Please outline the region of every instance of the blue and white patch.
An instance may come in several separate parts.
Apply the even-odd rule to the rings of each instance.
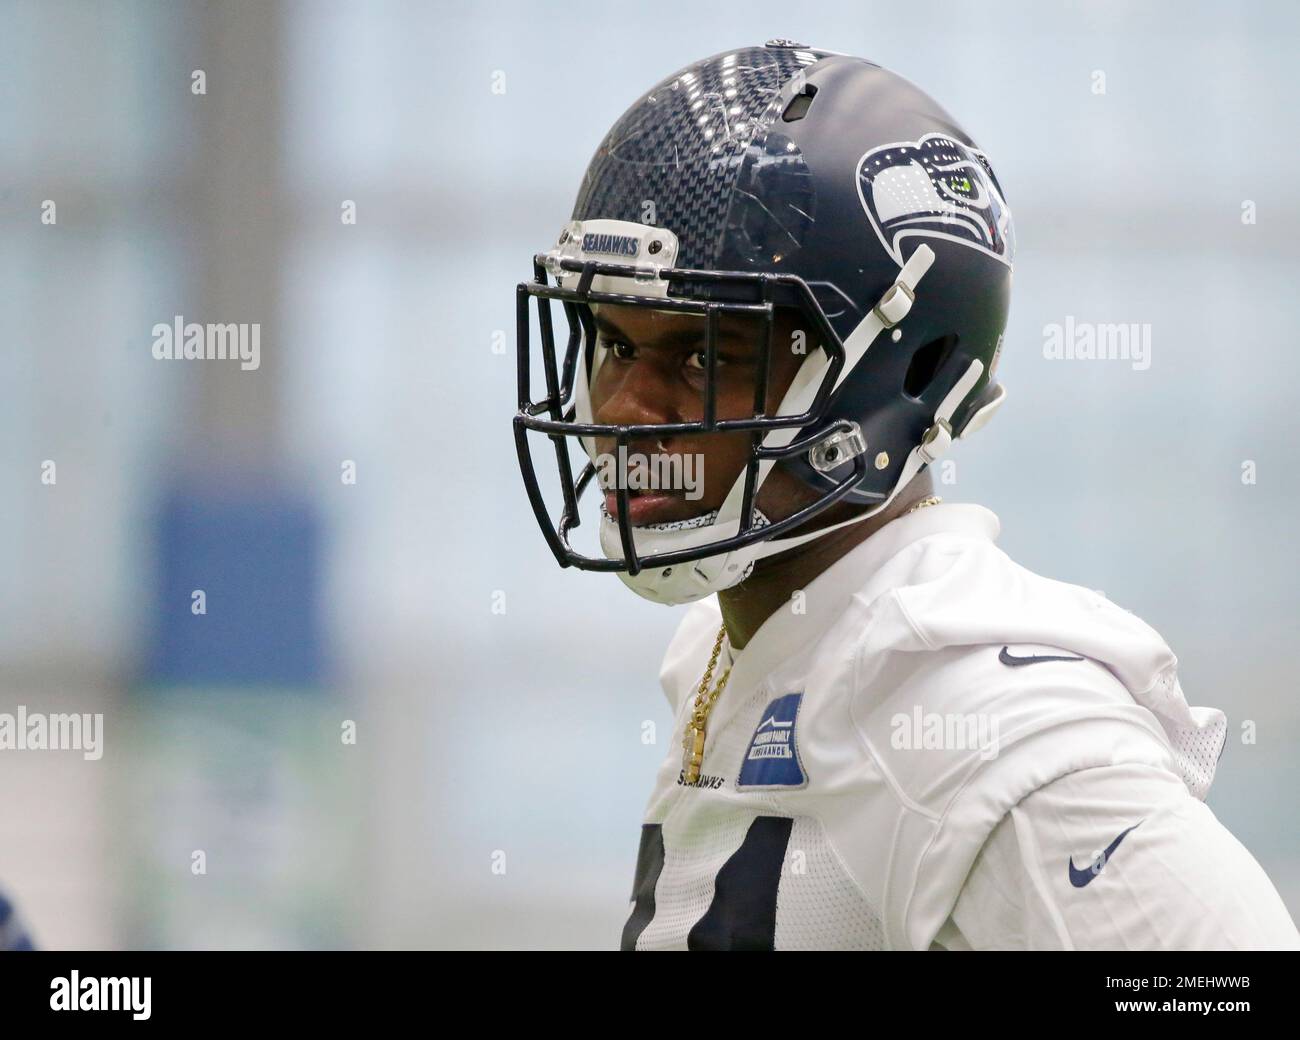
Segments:
[[[1014,236],[1009,209],[985,154],[942,133],[932,133],[914,142],[898,142],[873,149],[859,159],[857,182],[860,199],[883,246],[900,266],[904,263],[902,242],[910,237],[950,240],[982,251],[1011,267],[1014,259]]]
[[[803,693],[790,693],[774,700],[767,707],[752,737],[744,757],[737,783],[737,789],[756,788],[800,787],[807,785],[807,777],[799,758],[796,736],[796,724]]]

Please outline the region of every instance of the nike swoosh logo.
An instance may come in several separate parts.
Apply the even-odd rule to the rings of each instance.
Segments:
[[[1097,877],[1125,837],[1129,833],[1144,821],[1140,822],[1121,832],[1103,852],[1085,869],[1076,868],[1071,857],[1069,861],[1069,878],[1072,885],[1077,888],[1084,887]]]
[[[1085,660],[1079,656],[1058,656],[1044,655],[1017,657],[1010,654],[1007,646],[1003,646],[999,654],[999,661],[1007,666],[1016,667],[1051,661],[1068,661],[1075,662]]]

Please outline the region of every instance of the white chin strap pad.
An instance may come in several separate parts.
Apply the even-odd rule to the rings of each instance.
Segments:
[[[635,575],[619,572],[620,579],[638,594],[655,602],[671,605],[691,602],[740,583],[751,574],[755,562],[769,543],[760,542],[734,551],[668,567],[645,569]],[[634,528],[634,543],[638,554],[648,555],[703,546],[737,534],[740,526],[737,520],[718,522],[714,515],[702,517],[699,526],[670,525]],[[617,522],[602,513],[600,536],[602,549],[608,558],[623,558]],[[759,527],[767,526],[770,521],[755,509],[754,524]]]

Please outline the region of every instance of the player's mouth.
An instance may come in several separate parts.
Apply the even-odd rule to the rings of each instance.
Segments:
[[[682,495],[668,491],[629,490],[628,513],[631,524],[635,527],[647,526],[690,519],[697,511]],[[604,494],[604,506],[606,514],[613,519],[618,520],[619,512],[616,491],[606,490]]]

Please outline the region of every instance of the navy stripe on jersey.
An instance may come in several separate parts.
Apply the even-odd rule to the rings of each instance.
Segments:
[[[759,816],[752,821],[743,843],[718,872],[712,902],[707,912],[692,928],[688,936],[688,948],[692,950],[773,950],[775,941],[777,894],[783,864],[794,821],[788,817]]]
[[[634,952],[638,938],[654,917],[655,909],[655,889],[664,865],[665,854],[661,824],[644,824],[642,828],[633,891],[634,908],[623,930],[620,950]]]

